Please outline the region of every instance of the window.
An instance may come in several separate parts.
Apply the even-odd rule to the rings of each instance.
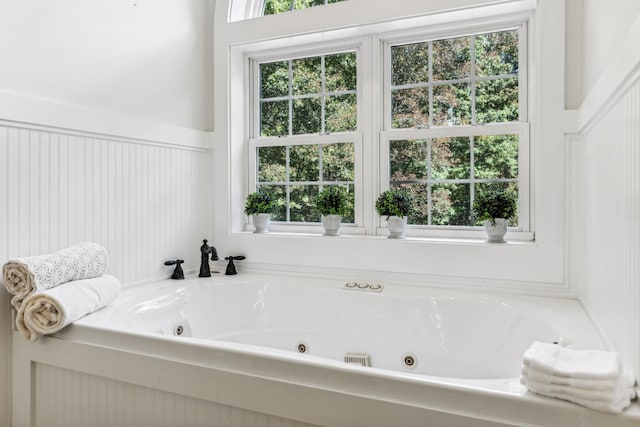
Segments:
[[[510,226],[526,228],[527,214],[523,214],[528,191],[528,175],[520,171],[520,164],[528,161],[528,126],[526,122],[526,85],[521,80],[522,56],[520,38],[523,32],[518,28],[509,30],[414,42],[390,42],[386,44],[386,83],[387,105],[382,143],[385,165],[381,168],[386,179],[381,187],[403,188],[413,195],[414,207],[408,222],[417,226],[473,227],[481,224],[474,218],[472,207],[475,196],[493,186],[502,186],[519,195],[521,216],[511,219]]]
[[[357,80],[356,51],[326,54],[268,62],[257,62],[254,69],[258,79],[254,131],[259,137],[251,140],[251,163],[256,171],[254,181],[257,189],[273,194],[278,203],[278,210],[273,216],[273,221],[291,223],[314,223],[320,221],[320,217],[313,209],[315,198],[324,187],[333,185],[345,187],[349,198],[350,212],[344,219],[344,223],[355,222],[356,153],[361,139],[357,131]]]
[[[265,0],[263,7],[263,15],[270,15],[283,13],[292,10],[306,9],[307,8],[339,2],[345,0]]]
[[[511,27],[498,27],[479,32],[440,37],[376,36],[361,42],[351,50],[338,48],[306,56],[295,51],[252,57],[253,92],[249,171],[252,188],[272,192],[280,205],[272,220],[283,224],[318,223],[321,217],[313,211],[315,197],[323,187],[333,185],[343,186],[349,194],[352,208],[345,221],[364,228],[365,233],[375,234],[378,222],[362,223],[365,217],[378,219],[376,215],[362,213],[366,209],[372,210],[379,192],[396,187],[404,188],[412,194],[415,204],[408,221],[415,235],[428,234],[433,230],[451,233],[476,230],[480,224],[473,215],[472,206],[476,196],[492,186],[504,186],[517,195],[519,202],[518,216],[510,221],[511,230],[529,231],[529,128],[527,112],[526,24],[518,24]],[[360,82],[364,63],[380,71],[381,78]],[[376,179],[377,185],[363,185],[363,170]],[[373,99],[381,95],[382,102],[359,106],[360,99]],[[378,159],[375,164],[363,164],[363,158]],[[365,142],[363,134],[371,135]]]

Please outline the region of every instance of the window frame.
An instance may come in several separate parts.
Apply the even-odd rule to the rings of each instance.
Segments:
[[[378,167],[379,187],[381,192],[390,189],[389,145],[391,141],[402,140],[484,136],[507,134],[515,134],[519,135],[518,159],[518,227],[509,227],[509,240],[530,241],[534,239],[531,222],[532,200],[530,129],[529,114],[530,93],[529,82],[529,71],[531,64],[528,43],[530,32],[528,20],[519,20],[515,22],[483,25],[468,29],[426,32],[422,33],[399,33],[389,37],[381,38],[382,48],[383,83],[383,104],[381,121],[382,127],[379,140],[380,161]],[[519,54],[518,61],[518,97],[519,121],[492,123],[473,123],[468,125],[403,128],[392,128],[392,62],[391,47],[399,45],[417,43],[500,32],[517,29]],[[484,238],[484,231],[476,226],[457,226],[410,224],[405,234],[410,237]],[[380,217],[375,234],[385,234],[386,220]],[[476,78],[472,63],[472,73],[467,80],[472,81]],[[471,103],[475,106],[475,94],[471,92]],[[472,44],[470,53],[475,61],[475,51]],[[474,110],[471,115],[475,119]],[[477,77],[476,81],[484,80]]]
[[[249,107],[250,111],[247,164],[249,193],[256,190],[258,181],[256,148],[263,147],[303,145],[323,145],[339,143],[352,143],[354,147],[354,223],[341,225],[341,234],[352,235],[364,235],[366,230],[364,222],[363,153],[362,111],[363,47],[364,43],[361,39],[339,43],[273,50],[248,56],[250,73]],[[356,130],[347,132],[300,134],[260,137],[261,124],[260,107],[261,96],[260,77],[260,65],[264,63],[293,60],[317,56],[339,54],[353,51],[356,56]],[[322,222],[296,222],[272,221],[270,229],[276,232],[303,233],[315,233],[322,229]],[[249,217],[244,229],[248,231],[253,230],[252,218]],[[321,97],[327,93],[323,89]],[[324,131],[324,122],[321,127]]]
[[[355,151],[355,224],[342,228],[343,234],[387,236],[386,221],[375,213],[375,201],[380,193],[389,187],[388,161],[389,141],[399,139],[422,139],[455,135],[442,133],[454,127],[441,126],[425,129],[391,129],[390,45],[403,44],[519,29],[519,108],[521,121],[460,126],[456,132],[467,132],[465,136],[505,134],[518,134],[519,227],[509,227],[507,238],[512,241],[535,241],[532,216],[533,204],[532,156],[530,143],[532,125],[528,120],[532,105],[530,76],[533,63],[529,46],[532,35],[531,14],[518,14],[473,22],[462,22],[454,29],[437,26],[428,30],[412,28],[396,31],[376,32],[357,38],[339,38],[325,43],[303,44],[262,50],[258,49],[244,54],[248,64],[247,111],[248,119],[245,123],[248,136],[246,162],[247,167],[248,193],[255,191],[257,179],[255,148],[272,140],[279,145],[318,144],[322,137],[333,138],[343,133],[256,138],[260,128],[259,64],[355,50],[357,59],[357,118],[356,141],[342,139],[338,142],[353,142]],[[486,237],[482,227],[409,225],[407,237],[479,241]],[[293,233],[315,233],[321,230],[321,223],[276,223],[271,227],[274,232]],[[244,230],[253,230],[250,219],[245,223]]]

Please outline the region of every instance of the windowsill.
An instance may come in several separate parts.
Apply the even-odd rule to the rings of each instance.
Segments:
[[[389,239],[390,241],[403,242],[410,244],[482,245],[495,246],[536,246],[533,232],[518,232],[508,232],[505,238],[506,242],[501,244],[487,242],[486,236],[465,236],[461,237],[447,236],[418,236],[409,234],[403,239]],[[306,230],[288,231],[271,230],[266,233],[253,233],[252,227],[248,225],[247,231],[233,232],[232,235],[243,236],[259,236],[259,238],[272,238],[270,237],[299,239],[304,238],[327,238],[357,240],[369,241],[374,240],[387,240],[387,234],[386,229],[382,228],[378,229],[380,233],[379,235],[364,235],[364,227],[341,227],[339,236],[324,236],[322,227],[320,226],[312,230],[308,230],[311,226],[300,226]]]

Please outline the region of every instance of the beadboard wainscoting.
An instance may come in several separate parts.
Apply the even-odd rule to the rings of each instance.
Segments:
[[[185,258],[185,270],[197,268],[200,258],[199,245],[211,230],[210,169],[209,150],[203,146],[190,146],[180,139],[174,144],[98,134],[9,121],[0,121],[0,265],[12,258],[52,252],[82,241],[95,241],[105,246],[110,254],[109,273],[128,283],[169,276],[173,268],[162,265],[166,259]],[[0,299],[0,316],[3,326],[0,332],[0,425],[11,425],[10,397],[12,390],[9,295],[2,289]]]
[[[131,426],[135,425],[161,427],[188,426],[193,427],[226,426],[249,427],[313,427],[308,424],[177,394],[123,382],[35,362],[33,375],[36,406],[32,425],[37,427],[100,426]]]
[[[620,353],[627,367],[640,374],[640,172],[640,74],[636,71],[617,90],[578,134],[569,136],[570,162],[569,214],[570,222],[570,263],[571,281],[577,290],[583,303],[599,325],[613,348]]]
[[[12,258],[52,252],[82,241],[93,241],[104,245],[111,255],[109,272],[125,283],[166,276],[171,272],[162,262],[168,259],[185,258],[185,268],[198,266],[200,241],[206,236],[210,220],[207,175],[207,149],[114,138],[105,138],[94,135],[4,124],[0,128],[0,193],[0,203],[7,208],[0,211],[0,262]]]

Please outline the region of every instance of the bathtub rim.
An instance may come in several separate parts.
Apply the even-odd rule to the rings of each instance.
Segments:
[[[194,368],[205,377],[211,372],[224,372],[235,378],[258,384],[287,385],[307,390],[309,395],[322,395],[327,392],[378,404],[390,405],[401,413],[417,411],[426,414],[448,414],[462,419],[493,422],[503,425],[557,424],[560,419],[565,426],[636,425],[640,420],[640,407],[636,402],[619,417],[593,411],[568,402],[547,398],[530,393],[517,383],[517,378],[468,380],[457,378],[435,377],[349,365],[334,360],[302,355],[287,351],[238,343],[138,332],[127,332],[93,325],[82,319],[53,336],[42,338],[41,342],[63,347],[87,348],[111,352],[120,356],[134,355],[158,362],[170,362],[178,369],[184,367]],[[407,293],[472,296],[491,301],[507,299],[513,303],[546,302],[551,311],[555,303],[577,310],[583,309],[576,299],[509,294],[425,286],[417,287],[401,283],[390,287],[385,283],[385,291],[393,295],[402,296]],[[367,414],[366,423],[358,424],[359,419],[349,418],[348,410],[339,411],[344,420],[337,421],[334,414],[306,416],[300,413],[301,409],[278,408],[272,412],[267,408],[253,406],[236,397],[221,403],[315,424],[328,425],[378,425],[380,414]],[[281,273],[267,272],[253,272],[232,277],[216,275],[207,280],[188,275],[187,279],[231,282],[265,276],[280,277]],[[318,281],[308,285],[320,286],[342,280],[305,274],[285,274],[289,279],[310,278]],[[125,286],[127,290],[155,284],[159,280]],[[168,287],[182,286],[185,281],[160,280]],[[312,403],[304,402],[301,406],[313,413]],[[33,359],[47,363],[46,358],[39,355]],[[590,420],[586,425],[575,420]],[[97,374],[106,374],[97,367]],[[604,344],[598,335],[599,346]],[[205,395],[194,395],[201,399]]]
[[[293,353],[274,349],[258,350],[247,344],[217,342],[213,345],[196,338],[188,338],[188,347],[181,338],[143,333],[131,333],[82,325],[72,325],[52,337],[45,337],[40,341],[56,341],[61,347],[69,343],[119,353],[130,353],[152,360],[163,360],[186,365],[204,373],[208,371],[220,371],[251,382],[297,386],[307,389],[311,395],[329,392],[393,405],[398,410],[409,409],[462,417],[466,419],[490,421],[507,425],[530,425],[535,422],[544,425],[554,425],[561,419],[564,426],[633,426],[640,422],[640,405],[636,402],[621,415],[615,416],[590,410],[571,403],[536,395],[519,386],[517,390],[508,391],[509,384],[518,379],[484,380],[484,387],[453,379],[412,375],[373,368],[358,367],[329,360],[317,361],[315,357],[302,358]],[[326,419],[300,417],[300,408],[290,411],[270,413],[274,415],[319,425],[336,425],[335,414],[328,414]],[[362,424],[351,418],[342,425],[379,425],[375,416],[357,420],[366,422]],[[239,403],[232,399],[223,403],[264,412],[265,408]],[[305,402],[300,406],[305,407],[313,403]],[[341,416],[347,416],[342,409]]]

